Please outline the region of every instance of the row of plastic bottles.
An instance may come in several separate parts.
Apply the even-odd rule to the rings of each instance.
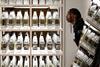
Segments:
[[[2,60],[1,66],[2,65],[1,67],[30,67],[30,62],[31,64],[30,59],[28,56],[10,56],[11,57],[7,56]],[[50,56],[44,56],[47,58],[43,59],[45,57],[43,56],[37,56],[39,57],[35,56],[32,58],[32,67],[60,67],[60,62],[56,56],[52,56],[50,60]],[[12,59],[10,58],[12,57]]]
[[[86,34],[87,37],[97,43],[99,42],[100,37],[94,32],[90,29],[88,29],[85,25],[83,28],[83,33]],[[88,40],[87,39],[87,41],[88,41]]]
[[[20,50],[24,47],[25,50],[28,50],[30,45],[29,46],[30,42],[30,38],[28,37],[30,37],[27,31],[25,34],[26,35],[22,35],[21,31],[17,37],[16,33],[13,33],[11,37],[9,34],[10,33],[6,33],[2,38],[2,43],[1,48],[2,50],[6,50],[7,48],[7,46],[10,50],[14,50],[16,46],[17,50]],[[43,32],[40,33],[39,40],[36,33],[37,32],[34,32],[32,42],[32,46],[34,50],[38,50],[37,49],[39,46],[41,50],[44,50],[46,46],[48,49],[49,50],[53,50],[51,49],[56,48],[58,51],[60,48],[60,39],[59,35],[58,35],[55,33],[53,33],[52,38],[49,34],[49,31],[46,36],[46,37],[43,36]]]
[[[78,50],[77,55],[77,57],[81,60],[82,60],[88,64],[88,65],[92,65],[91,64],[93,61],[93,59],[86,55],[82,50]]]
[[[30,0],[1,0],[1,3],[4,4],[9,5],[7,4],[12,5],[24,5],[22,4],[27,5],[29,5]],[[46,5],[59,4],[60,2],[60,0],[32,0],[32,4],[35,5],[39,5],[37,4],[41,5],[45,5],[46,3]]]
[[[2,25],[7,26],[7,25],[10,26],[16,26],[14,27],[18,26],[16,27],[21,26],[29,26],[29,15],[28,11],[26,11],[24,12],[24,16],[23,16],[21,11],[18,11],[16,16],[15,14],[15,11],[11,11],[9,15],[7,11],[6,11],[2,13]],[[47,27],[52,26],[51,28],[55,26],[58,26],[58,28],[60,23],[59,20],[59,15],[57,11],[53,12],[53,16],[52,13],[49,11],[48,10],[45,18],[44,13],[45,12],[41,11],[40,12],[39,19],[38,16],[36,11],[34,11],[33,14],[32,22],[32,26],[34,27],[38,26],[36,27],[41,26],[45,26],[43,27],[49,26]],[[8,20],[9,18],[9,22]],[[38,22],[38,18],[39,20]]]
[[[29,26],[29,15],[27,10],[26,12],[25,10],[24,15],[23,17],[21,11],[18,11],[16,16],[15,14],[15,11],[11,11],[8,15],[8,12],[6,11],[2,13],[2,25],[7,26],[22,26],[20,25],[25,26]],[[15,19],[16,19],[16,20],[15,21]],[[23,22],[23,23],[22,24],[22,22]]]

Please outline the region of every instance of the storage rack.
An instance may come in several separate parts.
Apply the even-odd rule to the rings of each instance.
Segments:
[[[84,27],[82,32],[82,36],[80,40],[80,44],[78,48],[78,51],[75,57],[75,59],[72,65],[70,66],[74,67],[74,65],[76,65],[82,67],[88,67],[92,65],[90,64],[92,64],[95,53],[96,47],[98,43],[99,45],[100,35],[100,10],[99,12],[100,8],[100,3],[99,5],[100,1],[99,0],[97,1],[99,2],[94,2],[98,0],[91,0],[90,0],[90,4],[88,12],[88,15],[86,19]],[[93,6],[94,5],[96,6]]]
[[[0,40],[0,45],[1,43],[3,34],[5,33],[9,33],[16,32],[14,33],[21,32],[23,33],[28,32],[29,37],[30,41],[29,40],[30,47],[29,45],[29,50],[18,51],[14,50],[7,51],[3,50],[2,51],[0,47],[0,67],[1,67],[1,65],[3,61],[2,62],[3,57],[8,56],[25,56],[23,57],[28,56],[29,58],[29,67],[32,67],[32,57],[35,56],[58,56],[59,58],[60,63],[60,67],[64,67],[64,25],[63,20],[64,22],[63,17],[63,12],[64,6],[63,2],[65,1],[61,0],[55,0],[60,2],[58,3],[60,4],[45,5],[47,4],[41,5],[37,4],[37,5],[32,4],[33,0],[29,0],[29,5],[22,5],[24,4],[20,5],[15,4],[17,3],[11,4],[7,3],[12,0],[4,0],[8,2],[4,3],[6,2],[2,3],[3,0],[1,0],[0,4],[0,8],[1,8],[0,12],[2,15],[2,11],[6,11],[4,10],[8,11],[8,12],[13,10],[14,11],[19,11],[19,10],[23,11],[27,10],[29,14],[29,20],[28,18],[29,22],[29,29],[26,28],[25,30],[24,28],[22,29],[6,28],[2,28],[2,24],[0,24],[0,35],[1,39]],[[55,33],[59,32],[60,40],[61,40],[60,47],[62,49],[58,50],[32,50],[32,36],[33,32],[41,32],[45,33],[44,36],[46,36],[46,33],[49,32]],[[39,28],[37,30],[37,28],[35,29],[31,27],[32,25],[32,15],[34,10],[40,11],[39,10],[45,11],[49,10],[54,11],[58,11],[59,15],[59,19],[60,23],[59,26],[60,24],[59,28],[51,29],[52,28],[47,28],[43,29]],[[2,22],[2,20],[0,17],[0,22]],[[15,18],[14,21],[16,21]],[[15,1],[17,0],[13,0]],[[21,0],[23,1],[25,0]],[[1,44],[0,46],[1,48]]]

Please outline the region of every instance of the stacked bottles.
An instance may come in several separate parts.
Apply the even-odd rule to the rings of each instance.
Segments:
[[[1,49],[4,50],[16,50],[14,49],[18,50],[22,50],[23,47],[25,49],[23,50],[28,50],[29,48],[29,43],[30,39],[29,41],[29,36],[28,32],[18,32],[18,35],[17,32],[7,33],[6,31],[6,35],[5,33],[2,37]]]
[[[35,28],[39,27],[38,26],[38,19],[37,12],[35,10],[33,13],[32,23],[32,27]]]
[[[29,56],[4,56],[6,57],[2,56],[2,58],[3,58],[1,63],[1,67],[29,67],[29,58],[30,60]]]
[[[28,11],[26,11],[24,12],[24,16],[22,16],[23,11],[22,13],[22,11],[18,11],[16,15],[15,16],[15,11],[10,11],[9,15],[8,12],[4,11],[2,14],[1,19],[2,17],[2,27],[4,28],[8,28],[6,29],[10,28],[19,29],[17,28],[22,29],[20,28],[25,29],[29,29],[29,15]]]

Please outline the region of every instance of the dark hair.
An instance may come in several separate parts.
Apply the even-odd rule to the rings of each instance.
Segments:
[[[69,11],[69,13],[71,13],[75,15],[76,15],[76,19],[77,19],[81,18],[81,14],[79,10],[75,8],[71,8]]]

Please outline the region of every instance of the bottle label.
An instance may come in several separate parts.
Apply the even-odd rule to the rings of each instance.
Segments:
[[[1,50],[6,50],[7,46],[8,45],[2,42],[1,46]]]
[[[40,19],[39,22],[40,25],[38,26],[45,26],[46,24],[45,19]]]
[[[47,19],[47,22],[48,26],[52,25],[52,19]]]
[[[29,26],[29,20],[27,19],[23,19],[23,26]]]
[[[29,48],[29,44],[24,44],[24,46],[23,46],[25,50],[28,50]]]
[[[9,26],[13,26],[14,25],[13,22],[14,24],[14,19],[9,19]]]
[[[47,46],[48,50],[52,50],[53,47],[52,44],[48,43],[50,44],[47,44]]]
[[[32,25],[34,26],[38,26],[38,19],[34,19],[33,21],[32,19]]]
[[[21,26],[21,22],[22,22],[19,18],[18,20],[17,18],[16,23],[17,26]]]
[[[3,26],[7,26],[7,22],[8,24],[7,19],[3,19],[2,22],[1,22]]]
[[[40,49],[43,50],[45,49],[45,44],[40,44]]]
[[[12,42],[10,42],[9,47],[10,50],[14,50],[14,43]]]
[[[38,45],[37,44],[33,44],[33,50],[37,50]]]
[[[22,46],[22,44],[21,43],[17,43],[16,46],[17,50],[21,50]]]

